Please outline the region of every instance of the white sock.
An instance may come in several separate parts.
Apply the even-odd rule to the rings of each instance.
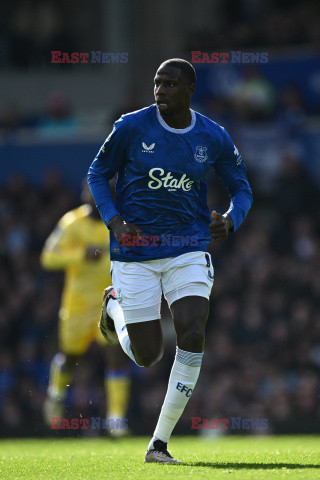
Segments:
[[[202,361],[203,353],[195,353],[182,350],[177,347],[175,359],[172,368],[170,376],[166,395],[156,427],[148,448],[152,448],[154,440],[159,439],[167,444],[175,426],[182,414],[196,384],[200,371]]]
[[[131,345],[124,318],[123,312],[121,307],[116,299],[110,299],[107,305],[107,314],[111,317],[114,322],[115,327],[118,338],[121,346],[124,352],[139,366],[137,363],[131,348]]]

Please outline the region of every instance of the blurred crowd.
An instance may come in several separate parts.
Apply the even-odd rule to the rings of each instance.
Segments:
[[[252,65],[245,68],[242,74],[234,86],[224,92],[213,93],[207,97],[204,107],[207,115],[218,123],[229,126],[233,123],[242,122],[250,124],[259,122],[276,121],[281,125],[285,124],[292,130],[301,128],[309,115],[320,114],[320,110],[315,110],[315,106],[310,106],[306,101],[299,87],[292,82],[279,89],[266,79],[257,67]]]
[[[209,245],[216,271],[207,330],[207,342],[202,371],[198,383],[176,432],[191,433],[191,417],[216,418],[268,418],[269,432],[318,432],[320,427],[320,254],[319,171],[312,177],[311,168],[317,159],[308,155],[304,134],[309,118],[320,114],[317,105],[308,105],[297,85],[286,85],[280,92],[264,77],[256,66],[248,66],[232,91],[207,96],[199,110],[227,129],[244,157],[254,191],[254,205],[244,225],[223,244]],[[42,271],[39,258],[44,242],[64,213],[80,203],[79,193],[63,180],[59,172],[49,170],[39,185],[27,183],[23,176],[16,175],[2,183],[0,191],[0,435],[37,435],[48,433],[41,414],[47,386],[50,362],[57,349],[57,322],[64,274]],[[319,12],[317,1],[233,1],[221,3],[223,23],[215,31],[196,33],[189,38],[190,50],[223,51],[241,48],[307,46],[318,52],[320,47]],[[4,0],[0,22],[4,34],[0,38],[5,54],[0,62],[22,67],[35,65],[53,43],[67,51],[74,48],[74,28],[68,28],[73,9],[64,2],[30,0],[12,5]],[[14,102],[3,100],[0,106],[0,140],[11,138],[21,129],[31,129],[37,137],[55,135],[57,139],[76,133],[81,135],[88,127],[63,91],[50,91],[41,112],[21,112]],[[128,426],[137,434],[150,434],[157,419],[167,386],[167,382],[175,351],[175,339],[169,311],[163,304],[163,324],[166,335],[165,355],[161,362],[151,369],[133,368],[133,384]],[[68,416],[104,416],[103,356],[97,345],[93,345],[79,368],[77,379],[67,396]],[[226,194],[217,179],[209,178],[209,207],[223,212],[227,206]],[[120,114],[140,107],[135,96],[108,117],[102,104],[101,129],[107,129]],[[34,22],[42,28],[34,28]]]
[[[100,27],[99,16],[99,3],[93,8],[89,0],[83,0],[80,8],[78,3],[73,0],[66,2],[59,0],[21,0],[14,2],[2,0],[0,10],[1,14],[0,19],[0,41],[2,54],[0,60],[0,66],[23,69],[40,69],[49,65],[51,57],[50,50],[73,51],[81,51],[84,38],[90,38],[94,44],[99,38]]]
[[[290,1],[286,0],[230,0],[226,2],[221,2],[221,17],[214,28],[207,31],[202,28],[195,32],[189,37],[187,50],[221,51],[236,50],[242,48],[269,49],[287,48],[291,46],[299,46],[306,45],[315,51],[319,51],[320,45],[320,15],[317,0],[294,0]]]
[[[198,49],[210,51],[222,51],[242,48],[287,48],[293,46],[306,46],[318,52],[320,47],[320,16],[317,0],[230,0],[226,2],[217,0],[213,2],[206,2],[204,8],[212,18],[210,29],[204,28],[200,21],[198,30],[188,26],[185,30],[185,39],[187,51]],[[48,0],[21,0],[17,2],[3,0],[1,5],[0,30],[0,42],[3,54],[0,60],[0,66],[28,69],[47,67],[50,63],[50,50],[79,51],[85,46],[90,49],[96,44],[100,44],[103,37],[103,27],[101,22],[102,2],[96,2],[93,9],[89,0],[82,0],[81,5],[73,0],[68,2]]]
[[[0,103],[0,139],[10,140],[20,131],[26,131],[40,137],[55,137],[64,138],[76,134],[81,134],[85,125],[81,125],[81,120],[73,108],[72,102],[64,91],[58,90],[54,90],[49,92],[43,104],[43,108],[39,111],[36,110],[32,111],[22,112],[14,101],[2,99]],[[104,118],[105,123],[107,118]]]
[[[215,267],[215,280],[207,332],[207,342],[202,372],[197,386],[181,422],[176,433],[191,433],[191,416],[210,418],[240,416],[247,418],[268,418],[270,432],[315,431],[320,425],[319,389],[320,385],[320,318],[319,309],[320,287],[319,266],[320,262],[319,191],[299,165],[294,168],[283,168],[276,190],[268,198],[260,195],[251,178],[255,192],[254,207],[243,227],[224,244],[210,246]],[[16,176],[7,181],[0,194],[0,435],[35,435],[48,433],[43,423],[41,411],[47,385],[50,360],[57,350],[57,317],[63,280],[62,274],[42,271],[39,262],[39,255],[44,242],[60,217],[79,203],[78,193],[65,184],[58,173],[51,171],[44,177],[41,188],[26,183],[23,177]],[[135,433],[149,434],[156,420],[166,389],[168,376],[174,356],[174,337],[168,309],[164,307],[164,326],[166,334],[166,350],[162,361],[151,369],[133,368],[133,391],[129,413],[129,425]],[[104,391],[102,381],[103,361],[98,346],[94,344],[79,370],[76,382],[68,394],[68,416],[104,416]],[[209,206],[223,211],[228,203],[220,181],[209,179]]]

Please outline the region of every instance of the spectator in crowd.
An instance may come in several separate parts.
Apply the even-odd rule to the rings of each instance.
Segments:
[[[243,79],[236,86],[232,95],[234,111],[235,114],[240,121],[245,121],[254,122],[271,119],[275,112],[276,106],[276,92],[271,83],[266,80],[260,73],[257,67],[253,66],[249,66],[245,70]]]
[[[72,112],[71,102],[67,95],[61,91],[53,91],[48,96],[46,100],[46,105],[44,115],[39,117],[36,127],[36,131],[39,135],[49,137],[65,137],[79,132],[80,123],[76,116]]]

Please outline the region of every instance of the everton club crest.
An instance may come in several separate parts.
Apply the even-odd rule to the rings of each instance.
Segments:
[[[208,157],[207,152],[207,147],[203,146],[197,146],[196,149],[196,151],[194,155],[195,160],[201,163],[205,162],[206,161]]]

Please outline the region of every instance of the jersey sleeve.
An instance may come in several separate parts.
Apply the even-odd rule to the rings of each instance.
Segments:
[[[253,200],[252,191],[247,178],[247,169],[238,150],[227,132],[223,129],[222,144],[222,149],[214,167],[217,174],[221,180],[228,193],[231,198],[230,206],[227,212],[231,217],[234,225],[233,231],[237,230],[244,220],[252,204]]]
[[[40,262],[43,268],[50,270],[58,270],[67,268],[77,264],[85,258],[86,248],[78,243],[74,230],[72,221],[70,221],[70,214],[66,214],[59,222],[58,224],[46,241],[43,249],[41,253]]]
[[[109,221],[118,213],[113,201],[111,192],[109,182],[119,170],[123,167],[127,160],[128,140],[128,129],[125,121],[122,116],[118,121],[116,121],[111,132],[100,149],[89,169],[88,176],[88,183],[93,197],[102,219],[107,226]]]

